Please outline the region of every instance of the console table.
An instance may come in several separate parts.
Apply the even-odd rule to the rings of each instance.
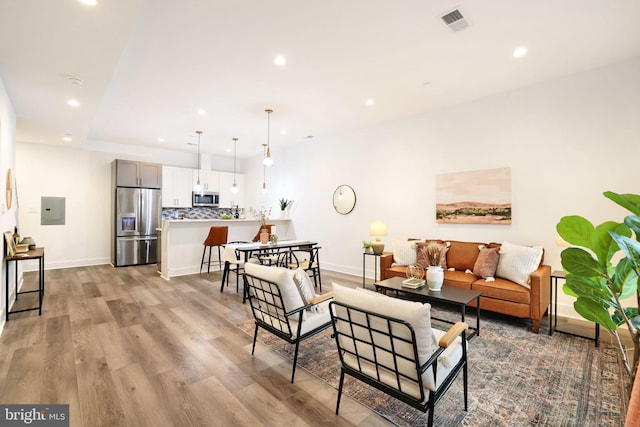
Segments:
[[[36,248],[29,251],[6,257],[5,282],[6,286],[5,293],[6,321],[10,320],[8,315],[26,311],[38,310],[40,316],[42,312],[42,306],[44,294],[44,248]],[[37,258],[38,262],[38,289],[26,291],[18,292],[18,262],[25,260],[32,260]],[[36,307],[27,308],[9,311],[9,295],[10,291],[9,276],[9,267],[11,262],[15,262],[15,279],[16,303],[19,295],[30,293],[38,293],[38,306]]]

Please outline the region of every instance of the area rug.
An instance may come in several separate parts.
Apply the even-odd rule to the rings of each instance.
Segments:
[[[481,333],[469,341],[469,411],[464,411],[462,375],[458,379],[436,407],[434,417],[434,426],[598,426],[623,426],[626,409],[625,391],[626,379],[615,348],[611,345],[602,343],[596,348],[593,341],[559,333],[550,336],[544,331],[534,335],[527,323],[516,319],[483,313],[481,319]],[[347,375],[343,392],[398,426],[421,426],[427,424],[427,415]],[[340,370],[339,357],[329,329],[302,342],[298,358],[298,369],[302,368],[326,382],[337,390]],[[293,346],[260,329],[258,340],[292,361]],[[250,320],[237,326],[252,336],[255,324]],[[441,318],[450,318],[457,314],[434,309],[431,316]],[[434,320],[434,328],[447,329],[448,325]]]

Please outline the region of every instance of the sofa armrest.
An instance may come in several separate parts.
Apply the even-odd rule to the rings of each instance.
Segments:
[[[380,280],[384,280],[387,279],[385,272],[386,269],[391,267],[393,263],[393,253],[389,252],[390,253],[384,253],[379,257],[380,259],[380,263],[379,267],[380,273]]]
[[[318,304],[329,299],[333,298],[333,292],[329,292],[322,294],[315,297],[309,300],[309,304],[314,305]]]
[[[548,265],[541,265],[538,269],[533,272],[530,277],[531,317],[534,321],[542,319],[550,303],[550,281],[551,267]]]

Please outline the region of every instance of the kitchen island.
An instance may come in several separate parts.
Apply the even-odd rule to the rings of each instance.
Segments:
[[[228,241],[251,241],[259,229],[259,221],[252,219],[233,219],[229,220],[213,219],[175,219],[175,220],[162,220],[161,258],[159,263],[161,276],[167,280],[172,277],[198,273],[200,269],[200,265],[204,248],[203,244],[211,226],[221,226],[225,225],[229,227]],[[294,239],[296,235],[290,219],[271,219],[267,222],[274,225],[279,239]],[[212,259],[212,271],[216,268],[217,264],[213,264],[213,260],[218,258],[215,250]]]

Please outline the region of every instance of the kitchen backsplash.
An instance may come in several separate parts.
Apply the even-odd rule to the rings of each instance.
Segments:
[[[162,208],[162,218],[166,220],[173,219],[182,219],[186,218],[193,219],[219,219],[221,214],[232,214],[231,209],[200,207],[195,207],[191,208]],[[244,215],[241,209],[240,214],[241,219]]]

